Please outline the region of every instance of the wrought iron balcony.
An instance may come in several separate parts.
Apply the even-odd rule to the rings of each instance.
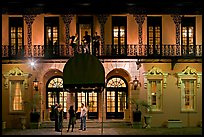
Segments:
[[[112,59],[116,58],[125,59],[171,59],[177,57],[181,58],[182,59],[189,58],[191,59],[202,58],[202,45],[148,45],[144,45],[130,44],[128,45],[100,45],[99,52],[100,53],[95,55],[100,59]],[[31,45],[33,46],[29,47],[26,45],[17,47],[15,46],[6,45],[2,45],[2,58],[3,60],[7,59],[12,60],[29,58],[30,57],[48,59],[65,59],[74,56],[74,51],[72,47],[71,46],[61,45],[48,46],[40,45]],[[83,51],[83,47],[81,44],[77,49],[78,53],[82,53]],[[93,54],[92,52],[89,54]]]

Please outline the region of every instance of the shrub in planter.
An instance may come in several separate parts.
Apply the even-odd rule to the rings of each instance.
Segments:
[[[148,110],[146,109],[151,109],[151,106],[144,100],[142,100],[134,98],[129,98],[130,103],[133,105],[133,121],[136,122],[141,122],[141,120],[142,112],[145,110],[141,111],[143,110],[141,109],[145,109],[146,112]]]

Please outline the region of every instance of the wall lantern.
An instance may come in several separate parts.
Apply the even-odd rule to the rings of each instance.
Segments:
[[[36,77],[35,80],[33,82],[33,86],[34,90],[38,91],[38,84],[39,82]]]
[[[136,76],[135,79],[133,81],[133,90],[136,90],[139,84],[139,79],[138,81]]]

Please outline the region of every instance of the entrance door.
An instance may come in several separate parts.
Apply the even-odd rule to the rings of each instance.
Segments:
[[[107,101],[106,118],[109,119],[123,119],[124,117],[124,112],[126,108],[127,110],[127,84],[125,80],[123,78],[119,77],[113,77],[109,79],[107,85],[107,95],[106,103]]]
[[[98,93],[94,91],[87,91],[85,92],[81,92],[77,93],[77,103],[76,105],[78,109],[77,110],[78,114],[77,117],[78,119],[80,115],[81,103],[84,103],[88,110],[88,118],[91,119],[98,119]]]
[[[51,120],[55,120],[54,113],[54,106],[56,103],[61,104],[62,104],[62,105],[64,109],[63,112],[64,110],[64,117],[66,120],[67,116],[66,118],[67,111],[66,106],[67,106],[66,102],[67,96],[67,92],[63,92],[63,79],[60,77],[55,77],[51,78],[48,82],[47,87],[47,101],[46,105],[48,110],[49,108],[50,112],[50,118]]]

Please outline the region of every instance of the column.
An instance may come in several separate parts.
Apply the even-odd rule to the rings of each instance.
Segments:
[[[73,14],[69,13],[70,14],[62,15],[62,18],[65,25],[66,33],[65,31],[66,37],[66,54],[64,55],[68,55],[69,53],[69,46],[70,32],[70,24],[73,17]]]
[[[181,19],[181,15],[175,14],[171,15],[171,17],[172,17],[174,22],[176,25],[176,55],[180,55],[179,51],[181,50],[179,50],[180,46],[179,47],[180,43],[180,29]]]
[[[107,14],[98,14],[97,17],[100,24],[101,38],[101,47],[98,49],[101,49],[105,44],[103,43],[105,43],[104,39],[105,33],[104,34],[105,24],[107,20],[108,16]]]
[[[141,13],[141,15],[137,14],[133,14],[133,16],[134,16],[136,21],[138,25],[138,34],[139,48],[139,55],[142,55],[142,46],[143,42],[142,37],[142,25],[144,22],[146,15],[142,15]]]
[[[28,37],[27,36],[28,48],[28,52],[27,56],[30,57],[32,57],[32,26],[33,22],[35,19],[36,15],[32,15],[28,14],[30,15],[23,15],[23,17],[27,25],[28,29],[27,33]]]

